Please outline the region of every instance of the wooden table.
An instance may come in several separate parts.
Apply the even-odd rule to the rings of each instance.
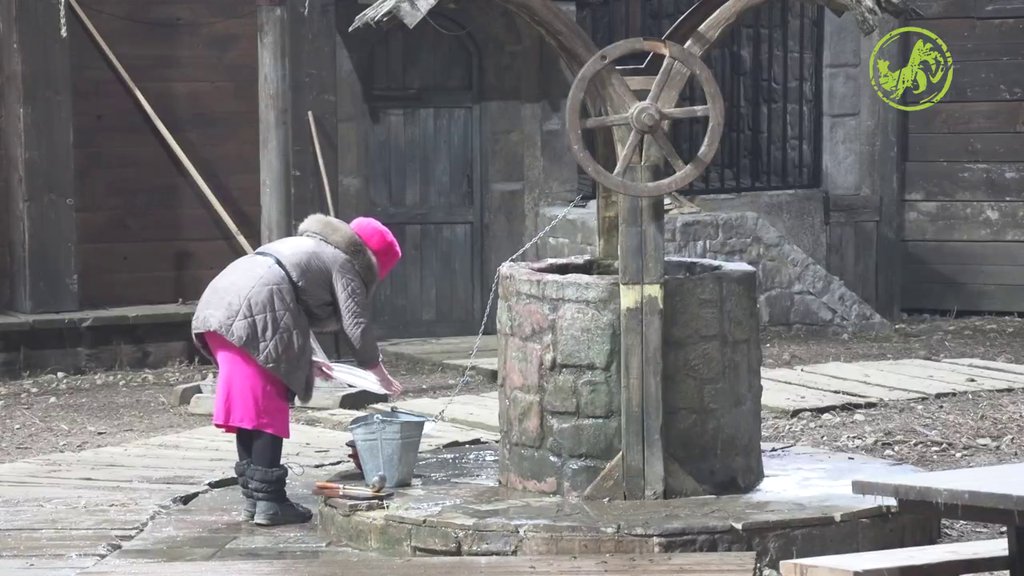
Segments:
[[[1024,576],[1024,463],[997,466],[914,474],[885,481],[853,481],[853,493],[896,498],[902,512],[914,514],[927,514],[964,521],[1006,525],[1012,576]]]

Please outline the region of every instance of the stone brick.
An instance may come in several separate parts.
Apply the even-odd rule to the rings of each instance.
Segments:
[[[591,373],[581,378],[577,384],[577,396],[579,400],[579,414],[583,417],[604,418],[619,413],[621,397],[619,392],[621,385],[618,381],[613,381],[609,373]]]
[[[836,68],[834,69],[826,69],[823,82],[824,86],[823,113],[830,116],[848,116],[860,114],[860,101],[863,84],[869,81],[859,68]]]
[[[824,53],[825,65],[829,67],[846,66],[859,67],[861,63],[861,46],[863,37],[854,20],[849,17],[845,18],[838,18],[835,14],[825,13],[825,48]]]
[[[411,547],[415,553],[425,552],[435,554],[458,555],[460,551],[460,544],[458,536],[454,530],[444,528],[416,526],[411,529]]]
[[[542,417],[541,402],[538,396],[526,394],[520,391],[513,391],[509,397],[509,421],[512,427],[512,442],[517,445],[538,448],[543,444],[544,437]]]
[[[502,532],[486,532],[472,531],[465,534],[462,539],[462,553],[466,556],[501,556],[514,555],[522,538],[518,533]]]
[[[515,303],[510,311],[509,328],[512,335],[527,340],[536,335],[547,332],[550,327],[550,312],[544,304],[536,301],[529,301],[521,303]]]
[[[559,311],[557,320],[556,339],[557,362],[561,365],[607,369],[612,361],[612,355],[616,348],[615,343],[616,331],[612,320],[618,317],[590,306],[568,304]]]
[[[559,460],[546,451],[530,448],[510,447],[508,453],[507,486],[514,490],[521,490],[549,494],[555,494],[558,488],[559,468]]]
[[[756,278],[754,274],[732,274],[723,279],[722,306],[724,319],[722,326],[728,338],[735,340],[746,340],[757,336],[759,319],[757,308],[757,297]]]
[[[506,340],[502,366],[500,371],[501,379],[501,386],[510,391],[520,390],[527,393],[536,393],[539,388],[539,382],[541,375],[541,366],[543,351],[541,346],[510,337]]]
[[[790,324],[791,313],[793,305],[793,294],[786,290],[777,290],[762,295],[759,300],[759,311],[762,324],[773,325],[786,325]]]
[[[573,413],[577,412],[576,382],[578,375],[571,371],[561,370],[556,374],[549,376],[546,380],[543,393],[543,407],[545,411],[556,413]]]
[[[836,314],[821,300],[815,296],[805,295],[796,295],[793,300],[792,310],[790,320],[793,324],[806,325],[826,325],[831,324]]]
[[[564,465],[562,477],[562,492],[564,496],[572,498],[581,497],[586,490],[598,477],[607,465],[607,461],[599,460],[570,460]]]
[[[566,456],[593,458],[610,460],[619,452],[621,444],[620,422],[618,418],[604,419],[581,419],[571,420],[555,420],[553,428],[553,436],[562,447]]]

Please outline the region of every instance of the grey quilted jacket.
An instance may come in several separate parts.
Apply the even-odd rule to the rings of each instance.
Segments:
[[[199,350],[213,359],[203,337],[204,332],[216,332],[247,352],[272,373],[278,376],[300,400],[307,401],[312,396],[313,386],[311,328],[319,332],[341,331],[348,339],[360,367],[373,368],[380,362],[379,349],[370,324],[370,300],[378,278],[376,260],[346,222],[320,214],[313,214],[298,227],[298,235],[274,241],[231,263],[209,284],[198,302],[192,323],[193,338]]]

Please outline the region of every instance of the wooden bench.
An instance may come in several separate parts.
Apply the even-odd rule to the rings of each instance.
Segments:
[[[650,554],[618,554],[579,556],[491,557],[424,557],[390,558],[383,557],[335,558],[328,556],[318,560],[270,559],[251,561],[220,561],[153,563],[100,564],[79,574],[86,576],[180,576],[187,574],[201,574],[205,576],[279,576],[285,574],[309,576],[414,576],[444,575],[451,576],[561,576],[569,574],[576,576],[752,576],[755,568],[755,554],[751,552],[727,553]]]
[[[1008,544],[1006,539],[989,540],[885,550],[782,561],[780,567],[782,576],[955,576],[1009,570]]]

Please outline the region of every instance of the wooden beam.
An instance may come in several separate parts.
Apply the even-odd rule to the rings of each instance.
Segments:
[[[259,75],[259,104],[261,200],[261,239],[264,243],[288,236],[292,233],[291,226],[291,144],[292,126],[291,79],[289,57],[289,18],[287,2],[283,0],[258,0],[257,15]]]
[[[3,79],[1,108],[5,177],[0,185],[8,187],[11,255],[11,305],[17,312],[28,313],[72,311],[78,309],[79,299],[76,265],[76,242],[72,113],[69,41],[65,26],[62,32],[60,3],[55,0],[6,0],[0,4],[0,73]],[[65,5],[64,22],[70,15],[70,9]]]
[[[644,499],[660,499],[664,497],[665,481],[662,435],[663,329],[663,309],[665,245],[664,235],[665,225],[664,197],[659,196],[641,199],[641,221],[643,240],[642,320],[643,328],[643,402],[644,466]],[[644,166],[650,172],[656,174],[657,166]]]

